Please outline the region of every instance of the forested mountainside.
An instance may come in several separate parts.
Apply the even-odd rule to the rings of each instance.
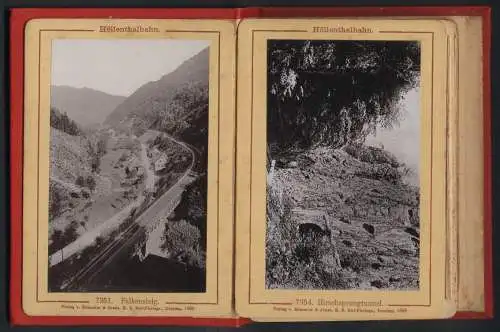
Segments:
[[[126,97],[112,95],[99,91],[88,88],[78,88],[66,86],[51,86],[51,106],[64,111],[74,120],[83,127],[96,125],[102,123],[105,119],[118,105],[124,101]]]
[[[157,81],[147,83],[138,89],[112,112],[106,119],[105,124],[117,127],[129,127],[131,121],[133,130],[142,130],[153,128],[165,131],[174,136],[185,139],[189,143],[198,147],[202,147],[206,144],[198,140],[206,140],[207,115],[209,52],[207,48],[183,63],[174,71],[165,75]]]

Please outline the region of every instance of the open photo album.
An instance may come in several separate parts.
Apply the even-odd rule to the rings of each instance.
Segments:
[[[217,10],[19,9],[11,14],[11,210],[12,248],[11,317],[15,324],[122,324],[241,325],[253,321],[306,321],[440,319],[456,317],[488,317],[492,316],[489,58],[489,9],[480,7],[421,8],[377,9],[221,9]]]

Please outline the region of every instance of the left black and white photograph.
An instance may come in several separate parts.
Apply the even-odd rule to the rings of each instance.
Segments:
[[[52,42],[50,109],[50,155],[48,261],[48,292],[185,292],[202,293],[206,291],[207,209],[207,162],[209,113],[209,41],[184,39],[57,39]]]

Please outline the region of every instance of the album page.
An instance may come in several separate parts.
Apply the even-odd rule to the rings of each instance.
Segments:
[[[37,19],[29,22],[26,27],[24,156],[23,267],[22,286],[23,308],[27,315],[106,316],[231,316],[233,297],[233,202],[235,79],[235,22],[214,20]]]
[[[238,32],[238,58],[236,222],[236,310],[239,315],[257,320],[347,320],[445,318],[456,313],[456,297],[450,275],[454,274],[456,216],[453,212],[453,180],[456,173],[456,146],[447,144],[456,134],[457,85],[456,74],[456,26],[448,20],[400,19],[293,19],[255,20],[247,19],[240,24]]]

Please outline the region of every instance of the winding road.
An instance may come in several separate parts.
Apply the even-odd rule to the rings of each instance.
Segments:
[[[76,274],[61,288],[64,290],[81,291],[91,288],[92,281],[105,271],[112,273],[109,269],[117,259],[126,255],[129,251],[141,238],[144,231],[144,227],[159,220],[162,217],[170,215],[179,203],[186,186],[194,180],[193,168],[196,163],[197,157],[197,152],[185,143],[178,140],[164,133],[161,133],[172,141],[180,145],[190,153],[192,157],[190,166],[186,170],[172,186],[164,193],[160,196],[148,207],[122,232],[103,248]]]

